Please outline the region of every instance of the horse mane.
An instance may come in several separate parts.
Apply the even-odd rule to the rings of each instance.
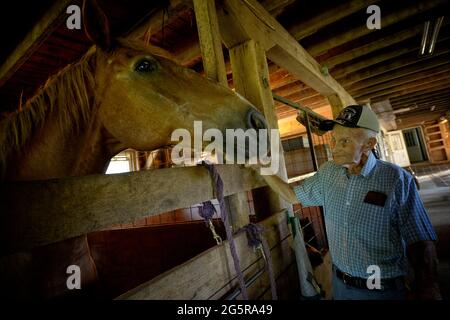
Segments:
[[[70,130],[79,130],[88,120],[91,114],[93,92],[95,88],[95,66],[92,62],[96,52],[96,46],[93,46],[80,60],[66,66],[57,73],[49,78],[43,86],[39,88],[35,94],[23,104],[21,97],[18,110],[3,115],[0,121],[0,179],[4,174],[8,155],[14,151],[20,151],[37,129],[41,128],[49,114],[55,112],[59,129],[63,134]],[[167,50],[151,45],[145,45],[139,40],[117,39],[117,45],[141,51],[146,51],[153,55],[177,62],[175,58]]]
[[[89,118],[92,104],[92,93],[95,87],[95,71],[92,65],[91,60],[96,51],[93,46],[81,59],[74,63],[68,65],[49,78],[43,86],[39,88],[35,94],[23,104],[20,100],[18,110],[6,114],[0,122],[0,176],[3,176],[8,155],[14,151],[20,151],[36,130],[42,127],[47,116],[55,110],[59,129],[64,132],[71,128],[79,129],[83,123],[87,122]]]

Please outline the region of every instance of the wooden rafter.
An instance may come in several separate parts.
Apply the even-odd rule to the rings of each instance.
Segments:
[[[240,26],[239,32],[227,33],[222,32],[223,40],[226,46],[231,48],[249,39],[255,39],[266,50],[268,58],[278,65],[286,69],[304,83],[326,96],[336,94],[340,96],[346,103],[351,104],[354,100],[337,81],[331,77],[323,74],[321,67],[307,51],[299,45],[299,43],[258,3],[253,0],[231,0],[224,2],[224,8],[219,15],[221,23],[224,27],[220,29],[226,31],[226,25],[232,21]]]
[[[26,36],[23,41],[19,44],[13,52],[0,67],[0,87],[4,84],[20,67],[39,47],[46,38],[55,30],[57,26],[63,22],[66,17],[65,13],[67,8],[73,1],[69,0],[62,0],[56,2],[38,22]]]
[[[349,30],[337,35],[332,33],[328,38],[323,38],[316,44],[306,47],[308,51],[313,57],[323,53],[332,48],[336,47],[354,39],[364,36],[372,32],[372,30],[368,29],[365,24],[362,24],[356,28]],[[419,15],[424,12],[443,4],[446,3],[446,0],[429,0],[418,4],[413,4],[397,12],[394,12],[382,17],[383,28],[415,15]]]

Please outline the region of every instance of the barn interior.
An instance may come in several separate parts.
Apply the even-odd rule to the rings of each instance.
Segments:
[[[321,134],[297,118],[305,109],[310,117],[335,118],[345,106],[356,103],[370,105],[377,115],[382,127],[377,150],[381,158],[407,168],[414,173],[423,199],[439,238],[438,249],[441,292],[444,298],[450,297],[450,219],[448,212],[450,185],[450,31],[447,0],[369,0],[336,1],[272,0],[224,0],[220,1],[180,0],[106,0],[98,2],[108,18],[112,36],[148,42],[171,53],[178,63],[241,94],[264,111],[270,127],[279,129],[284,156],[285,177],[293,185],[298,185],[327,161],[332,160],[329,133]],[[33,290],[16,292],[20,296],[38,296],[52,299],[79,298],[168,299],[242,299],[230,253],[222,249],[202,216],[202,202],[207,200],[198,193],[214,195],[205,173],[198,179],[198,171],[173,172],[170,147],[156,150],[125,150],[111,159],[106,176],[100,177],[87,189],[84,177],[77,182],[59,181],[52,188],[56,192],[61,188],[86,194],[108,184],[113,192],[105,201],[128,201],[119,205],[128,215],[109,217],[102,222],[87,224],[61,235],[56,231],[58,219],[49,214],[40,220],[31,215],[7,220],[7,228],[14,228],[21,222],[18,245],[10,250],[30,250],[35,258]],[[0,111],[2,115],[16,112],[49,78],[67,65],[80,59],[93,45],[82,28],[67,28],[74,11],[67,12],[69,6],[83,7],[80,0],[45,1],[17,1],[1,13],[0,30],[4,44],[0,48]],[[269,243],[279,299],[299,299],[301,295],[296,261],[291,246],[292,238],[285,211],[268,188],[244,169],[229,168],[221,171],[224,183],[236,187],[237,193],[228,192],[225,198],[229,211],[240,212],[231,219],[235,231],[250,222],[260,223],[270,231],[266,236]],[[299,221],[311,263],[325,299],[331,299],[330,261],[322,207],[293,206],[293,212]],[[86,290],[66,291],[65,282],[47,281],[53,271],[45,262],[67,248],[61,240],[86,235],[76,243],[89,271]],[[240,259],[251,299],[273,299],[269,277],[262,254],[246,249],[250,256]],[[165,197],[164,193],[182,193],[175,201],[170,196],[165,204],[142,209],[144,193]],[[107,180],[122,173],[139,171],[145,179],[135,197],[125,189],[139,180],[125,174],[123,180]],[[51,207],[54,200],[44,200],[39,186],[31,186],[19,199],[46,203]],[[213,220],[215,231],[223,240],[227,236],[217,212]],[[31,224],[39,220],[38,226],[51,224],[41,236]],[[246,246],[244,235],[237,235],[240,249]],[[233,175],[241,175],[242,181],[233,180]],[[213,200],[216,211],[220,212],[219,203]],[[11,286],[16,286],[19,280],[11,279]],[[4,261],[17,261],[20,256]]]

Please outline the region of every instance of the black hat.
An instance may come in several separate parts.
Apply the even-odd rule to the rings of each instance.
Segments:
[[[380,129],[379,123],[376,115],[370,107],[366,105],[352,105],[343,109],[335,120],[325,120],[320,123],[319,129],[323,131],[327,131],[332,130],[335,124],[338,124],[342,126],[353,128],[363,128],[372,130],[378,133]]]

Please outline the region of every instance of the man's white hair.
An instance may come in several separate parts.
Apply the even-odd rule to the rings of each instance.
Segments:
[[[372,130],[364,128],[360,128],[363,133],[365,139],[374,138],[376,138],[378,134],[378,133]]]

